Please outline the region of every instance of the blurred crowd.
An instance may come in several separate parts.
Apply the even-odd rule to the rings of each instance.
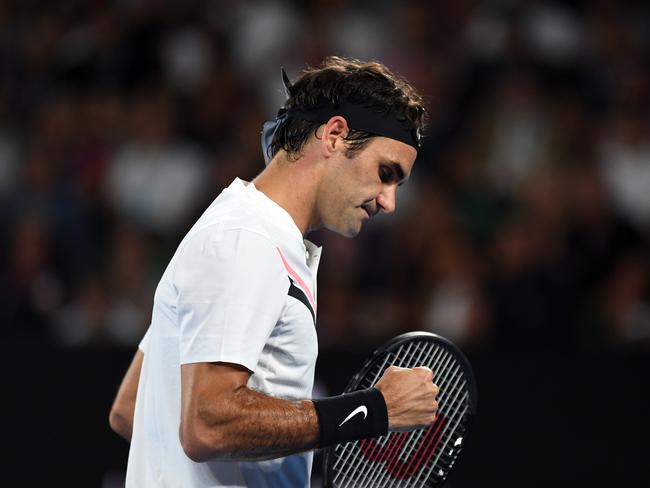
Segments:
[[[251,180],[263,167],[259,130],[283,102],[280,66],[292,77],[331,54],[382,61],[417,87],[427,101],[428,127],[411,180],[399,190],[397,215],[377,218],[352,240],[319,230],[312,239],[325,247],[319,275],[319,338],[322,346],[375,346],[395,333],[418,329],[434,331],[466,345],[527,348],[544,347],[587,348],[650,344],[650,4],[642,1],[378,1],[314,0],[306,2],[114,0],[48,2],[8,0],[0,3],[0,320],[8,336],[64,346],[111,345],[135,347],[148,326],[155,287],[178,243],[201,212],[235,176]]]

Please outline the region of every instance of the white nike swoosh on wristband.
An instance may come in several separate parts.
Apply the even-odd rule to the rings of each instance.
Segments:
[[[365,419],[367,415],[367,409],[365,405],[361,405],[353,410],[339,425],[339,427],[340,427],[349,420],[357,414],[362,413],[364,418]]]

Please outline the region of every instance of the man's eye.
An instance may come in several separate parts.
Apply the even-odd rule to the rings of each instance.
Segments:
[[[385,167],[381,167],[379,171],[380,180],[384,183],[387,183],[392,181],[393,177],[393,172],[389,169]]]

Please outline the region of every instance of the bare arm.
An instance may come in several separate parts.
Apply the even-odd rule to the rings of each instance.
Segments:
[[[308,400],[296,401],[277,399],[250,389],[246,385],[251,373],[242,366],[228,363],[197,363],[181,365],[182,398],[180,434],[181,444],[188,457],[197,462],[213,459],[228,460],[258,460],[279,457],[315,448],[319,437],[318,419],[313,403]]]
[[[250,389],[246,385],[251,373],[244,367],[228,363],[198,363],[181,365],[182,397],[180,439],[185,452],[193,461],[200,462],[212,459],[227,460],[258,460],[278,457],[315,448],[319,440],[320,428],[314,404],[309,400],[293,401],[274,398]],[[436,399],[438,388],[432,382],[432,371],[427,368],[407,368],[389,367],[375,387],[382,392],[387,406],[390,430],[407,430],[428,425],[434,421],[438,405]]]
[[[138,350],[135,355],[125,375],[119,388],[111,409],[109,416],[109,424],[114,431],[127,440],[131,439],[137,390],[144,354],[141,350]]]

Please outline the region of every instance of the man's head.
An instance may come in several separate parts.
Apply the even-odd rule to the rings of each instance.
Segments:
[[[383,64],[376,62],[364,62],[332,56],[327,58],[320,67],[307,69],[293,84],[286,84],[288,99],[280,112],[285,115],[275,132],[269,147],[267,157],[272,158],[280,149],[285,150],[289,159],[299,159],[301,149],[324,121],[304,116],[319,111],[325,104],[334,107],[357,106],[369,109],[369,113],[376,113],[377,119],[398,119],[406,132],[412,133],[415,141],[419,144],[419,137],[424,125],[424,108],[422,98],[406,81],[396,76]],[[348,119],[349,132],[346,137],[350,158],[367,146],[372,138],[380,134],[358,127]]]
[[[424,116],[422,99],[408,83],[392,74],[385,66],[376,62],[365,63],[330,56],[321,67],[306,70],[292,85],[287,82],[288,99],[280,114],[269,150],[271,158],[277,155],[289,162],[302,160],[317,161],[316,188],[313,194],[312,210],[308,231],[323,227],[349,237],[356,235],[360,230],[362,222],[380,211],[391,213],[395,208],[396,189],[409,175],[416,157]]]

